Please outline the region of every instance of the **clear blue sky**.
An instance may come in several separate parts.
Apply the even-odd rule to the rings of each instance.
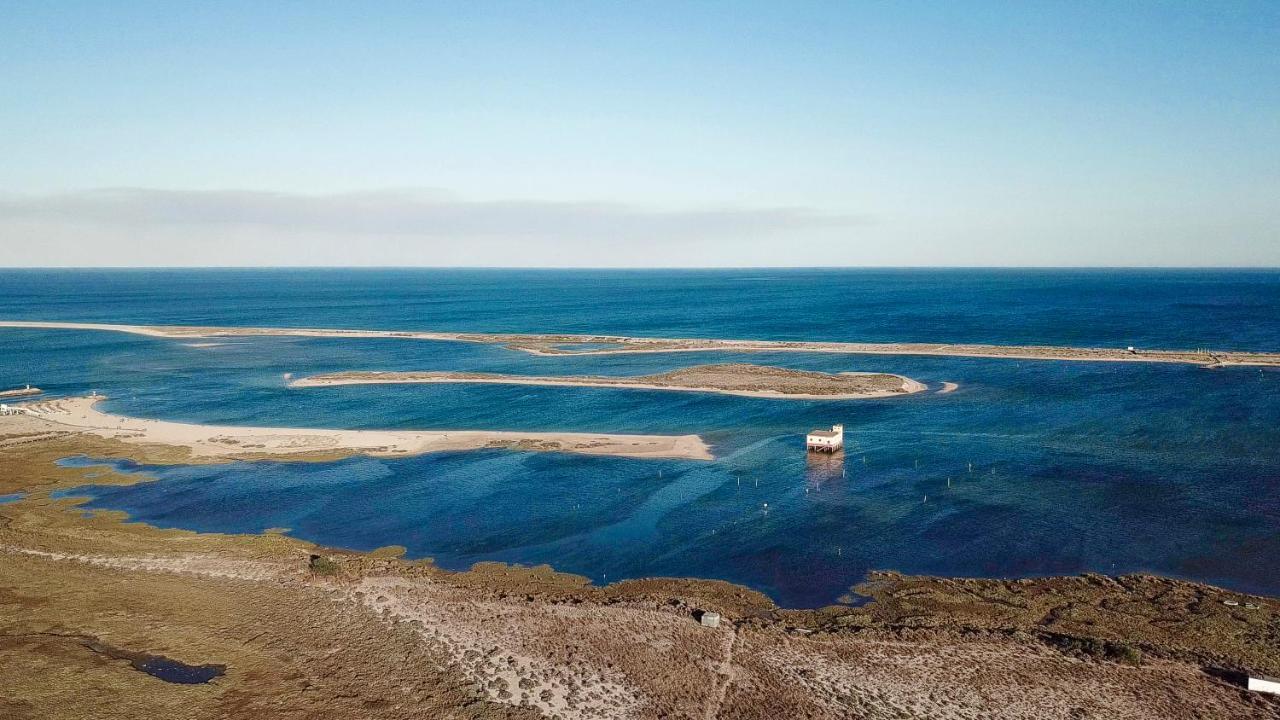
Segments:
[[[1280,265],[1280,2],[916,3],[282,3],[0,2],[0,264],[814,265]]]

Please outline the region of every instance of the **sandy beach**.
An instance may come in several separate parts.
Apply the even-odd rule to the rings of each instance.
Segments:
[[[339,338],[394,338],[433,341],[456,341],[495,344],[536,355],[601,355],[647,353],[724,351],[743,352],[809,352],[839,354],[942,356],[1037,360],[1182,363],[1216,367],[1237,366],[1280,366],[1280,353],[1201,349],[1196,350],[1127,348],[1087,348],[1052,346],[1014,346],[975,344],[920,343],[869,343],[804,341],[652,338],[593,335],[460,333],[446,332],[300,328],[273,328],[129,325],[91,323],[30,321],[0,321],[0,328],[54,329],[111,331],[163,338],[202,338],[256,336],[328,337]]]
[[[927,386],[912,379],[892,374],[851,372],[832,374],[744,364],[722,364],[689,367],[655,375],[611,377],[601,376],[530,376],[487,373],[441,371],[403,372],[352,371],[311,376],[291,381],[290,387],[318,387],[343,385],[467,383],[614,388],[709,393],[774,399],[823,400],[865,399],[899,396],[923,391]]]
[[[202,425],[135,418],[101,412],[94,406],[103,396],[43,400],[21,406],[35,414],[0,417],[0,427],[30,431],[43,426],[54,426],[138,445],[159,445],[186,449],[194,460],[216,461],[243,458],[287,458],[326,457],[362,454],[377,456],[409,456],[432,452],[496,448],[535,451],[550,451],[638,458],[713,459],[710,450],[698,435],[677,436],[470,430],[457,431],[363,430],[313,429]]]

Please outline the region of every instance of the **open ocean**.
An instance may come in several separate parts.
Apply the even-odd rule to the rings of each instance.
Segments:
[[[72,493],[158,526],[236,533],[283,526],[297,537],[336,547],[366,549],[395,544],[454,569],[485,560],[548,564],[600,581],[649,576],[717,577],[762,590],[787,607],[834,603],[872,569],[955,576],[1015,577],[1052,574],[1150,572],[1280,596],[1280,371],[1179,365],[776,353],[694,353],[543,358],[488,345],[383,339],[231,338],[211,347],[106,332],[0,329],[0,388],[32,383],[54,394],[107,393],[109,412],[187,422],[356,428],[520,429],[703,434],[718,455],[714,462],[640,460],[499,451],[448,453],[393,460],[357,458],[331,463],[245,462],[211,466],[115,466],[156,480],[126,487],[87,486]],[[575,271],[437,270],[292,270],[106,271],[1,270],[0,318],[131,323],[581,333],[757,339],[956,342],[1280,350],[1280,271],[884,270]],[[826,371],[887,371],[925,381],[931,392],[896,399],[806,402],[618,389],[481,385],[354,386],[288,389],[283,376],[343,370],[468,370],[536,374],[643,374],[710,362],[747,362]],[[843,421],[850,444],[842,462],[805,455],[804,431]],[[944,380],[960,384],[953,394],[934,393]],[[91,457],[62,462],[102,464]]]

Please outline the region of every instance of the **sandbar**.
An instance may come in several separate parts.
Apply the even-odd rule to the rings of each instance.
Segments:
[[[895,374],[846,372],[833,374],[745,364],[718,364],[688,367],[660,374],[641,376],[533,376],[490,373],[443,371],[354,371],[323,374],[298,379],[290,383],[290,387],[316,387],[342,385],[469,383],[617,388],[707,393],[776,399],[833,400],[881,398],[915,393],[926,389],[925,384]]]
[[[469,430],[355,430],[205,425],[136,418],[102,412],[94,406],[103,396],[43,400],[22,405],[30,414],[0,418],[2,424],[48,424],[137,445],[178,447],[188,450],[192,460],[216,461],[249,458],[324,459],[360,454],[376,456],[408,456],[434,452],[497,448],[533,451],[548,451],[638,458],[710,460],[713,456],[699,435],[651,435]]]
[[[1063,346],[924,343],[895,343],[669,338],[653,338],[599,335],[464,333],[450,332],[341,329],[144,325],[38,321],[0,321],[0,328],[18,328],[114,331],[161,338],[192,338],[264,336],[355,338],[391,338],[495,344],[536,355],[603,355],[649,353],[724,351],[739,352],[815,352],[819,353],[969,357],[1031,360],[1185,363],[1214,367],[1235,366],[1280,366],[1280,353],[1205,349],[1189,350],[1067,347]]]

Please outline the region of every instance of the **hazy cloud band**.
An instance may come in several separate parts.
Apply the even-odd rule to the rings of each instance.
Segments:
[[[372,192],[323,195],[307,195],[252,191],[178,191],[143,189],[106,189],[44,196],[0,198],[0,221],[13,220],[113,226],[135,228],[166,226],[253,226],[291,231],[463,238],[475,236],[506,237],[594,235],[601,239],[616,237],[687,240],[700,236],[717,237],[728,235],[856,225],[866,222],[862,217],[823,214],[803,208],[648,210],[617,204],[581,202],[506,201],[477,202],[454,199],[439,194],[402,192]]]

